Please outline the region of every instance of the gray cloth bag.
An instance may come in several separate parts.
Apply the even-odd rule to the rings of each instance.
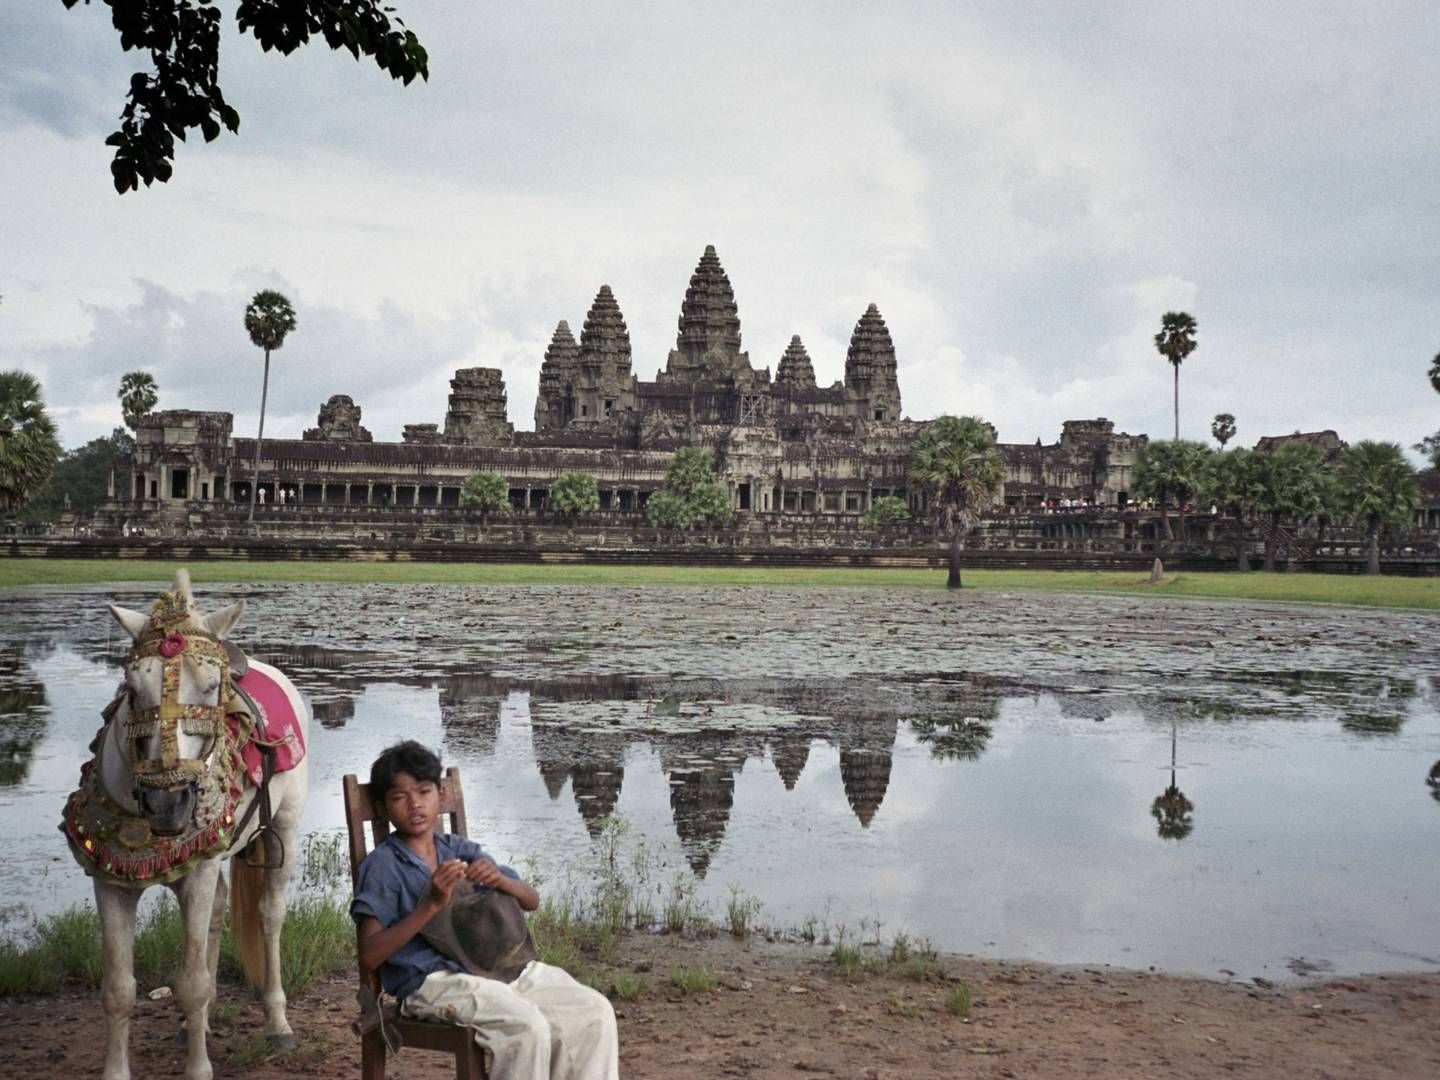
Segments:
[[[437,951],[459,964],[466,973],[508,983],[513,981],[530,961],[538,959],[538,952],[530,935],[525,915],[513,896],[493,889],[479,888],[468,882],[460,882],[454,889],[450,903],[430,919],[420,931],[420,936]]]

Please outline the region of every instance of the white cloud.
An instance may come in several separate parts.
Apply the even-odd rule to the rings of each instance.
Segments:
[[[0,362],[41,373],[69,444],[105,432],[120,373],[157,364],[166,404],[229,409],[252,425],[257,363],[238,318],[253,289],[283,281],[300,310],[301,328],[276,365],[274,424],[307,427],[325,396],[351,392],[378,438],[397,438],[402,422],[441,422],[453,368],[481,364],[505,370],[513,422],[530,427],[537,366],[557,320],[578,329],[599,284],[611,284],[628,321],[642,379],[664,364],[687,280],[706,242],[716,244],[738,295],[745,346],[756,366],[774,366],[793,332],[803,335],[822,383],[841,377],[848,334],[867,303],[877,302],[898,345],[907,413],[981,412],[1007,441],[1053,440],[1063,419],[1104,415],[1132,433],[1170,430],[1170,370],[1149,341],[1167,307],[1194,311],[1201,345],[1181,370],[1181,433],[1202,438],[1215,411],[1236,413],[1244,440],[1300,426],[1411,443],[1437,425],[1423,372],[1436,348],[1431,291],[1440,274],[1440,223],[1433,213],[1436,20],[1424,9],[1397,9],[1382,19],[1352,8],[1259,11],[1212,3],[1161,12],[1104,4],[1036,13],[1010,5],[798,9],[768,5],[560,5],[480,19],[460,7],[399,4],[431,53],[431,82],[402,88],[374,69],[316,45],[281,59],[226,31],[223,81],[243,120],[240,136],[182,145],[172,183],[119,198],[110,190],[105,146],[132,64],[97,11],[28,8],[0,15],[0,179],[18,212],[0,221]]]

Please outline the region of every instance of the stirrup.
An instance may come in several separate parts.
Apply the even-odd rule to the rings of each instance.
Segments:
[[[258,829],[244,850],[244,862],[249,868],[269,870],[282,868],[285,863],[285,851],[283,839],[271,826],[265,825]],[[279,851],[278,858],[272,861],[268,858],[269,845],[262,842],[268,837],[272,837]],[[255,855],[258,847],[261,852],[259,859]]]

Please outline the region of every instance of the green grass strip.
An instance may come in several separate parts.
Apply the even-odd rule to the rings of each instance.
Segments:
[[[943,589],[944,570],[845,568],[679,567],[564,564],[466,564],[407,562],[262,562],[22,559],[0,559],[0,588],[40,585],[83,585],[170,582],[176,568],[187,565],[196,584],[239,584],[276,582],[347,583],[647,586],[867,587]],[[1294,573],[1183,573],[1170,575],[1162,585],[1148,585],[1148,574],[1137,571],[1026,570],[963,570],[964,586],[981,590],[1018,590],[1334,604],[1440,611],[1440,578]]]

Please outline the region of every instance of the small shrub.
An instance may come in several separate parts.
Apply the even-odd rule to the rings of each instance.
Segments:
[[[863,965],[863,959],[859,948],[848,944],[842,940],[833,946],[831,958],[839,974],[845,977],[852,977],[860,971]]]
[[[628,1001],[635,1000],[645,995],[649,988],[649,981],[647,976],[620,972],[614,975],[612,982],[612,996],[619,999]]]
[[[968,1017],[972,1002],[972,990],[968,983],[961,982],[948,993],[944,1003],[946,1011],[956,1016],[963,1018]]]
[[[918,1018],[921,1014],[921,1006],[897,996],[891,999],[890,1004],[891,1010],[897,1014],[911,1019]]]
[[[716,977],[707,967],[693,968],[680,967],[672,969],[670,976],[671,984],[686,993],[713,991],[719,983]]]
[[[175,897],[167,892],[157,904],[139,921],[134,942],[134,969],[136,978],[142,988],[150,988],[171,983],[178,974],[183,958],[184,927]]]

